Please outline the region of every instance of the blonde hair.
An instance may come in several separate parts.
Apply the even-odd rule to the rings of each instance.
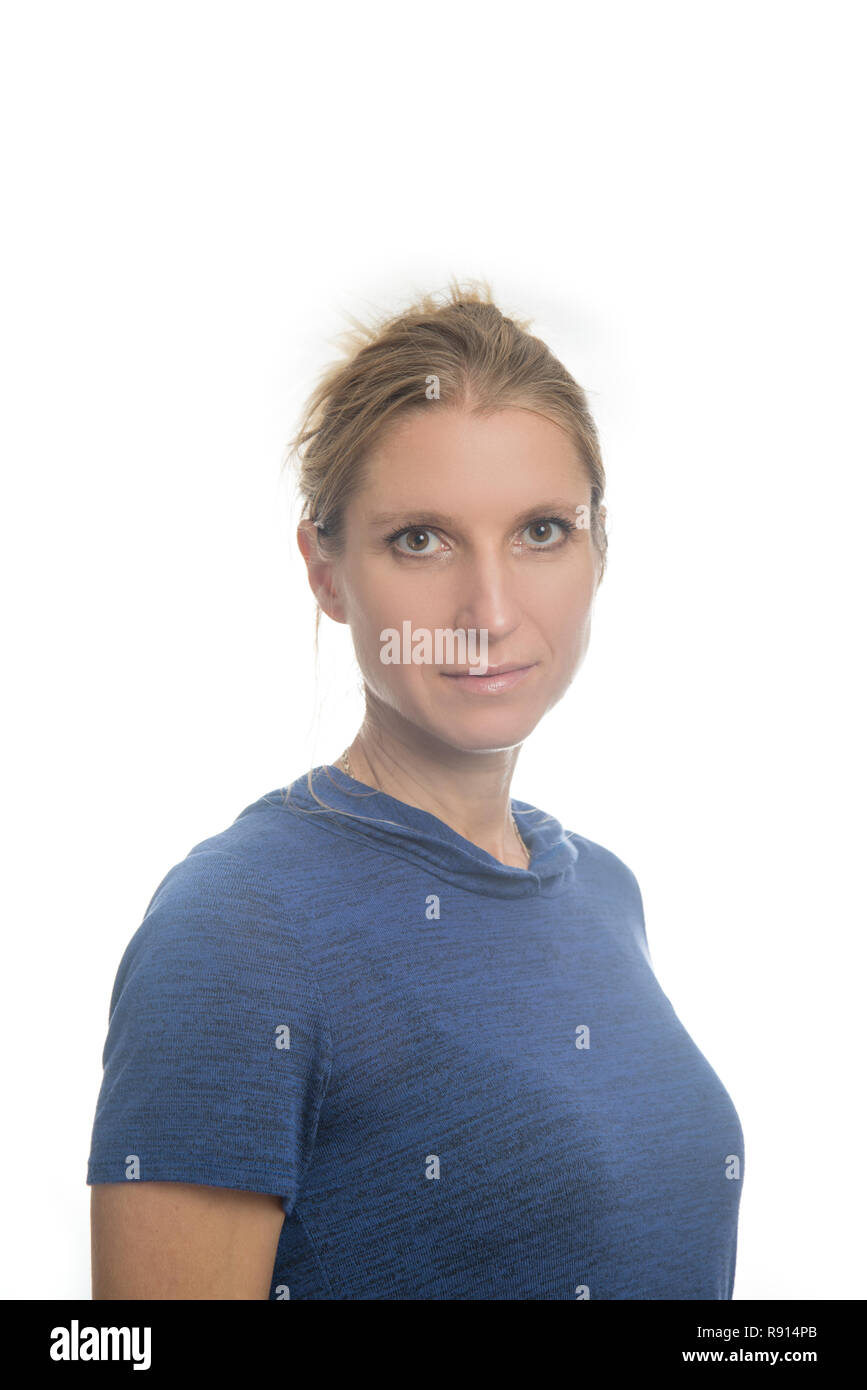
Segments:
[[[589,478],[591,493],[589,530],[600,563],[599,582],[606,568],[607,538],[601,507],[605,488],[605,474],[597,430],[584,391],[542,340],[528,332],[531,320],[506,317],[494,302],[488,281],[467,281],[463,287],[452,276],[446,295],[425,294],[404,311],[381,317],[366,325],[351,317],[352,328],[338,337],[344,354],[323,372],[304,406],[301,424],[287,447],[284,466],[297,466],[297,489],[303,499],[301,518],[315,522],[320,553],[332,557],[342,553],[347,502],[363,487],[366,456],[397,421],[437,407],[426,395],[426,382],[435,375],[441,408],[465,410],[480,416],[510,407],[533,411],[560,426],[571,439]],[[317,653],[321,610],[317,602],[314,629]]]

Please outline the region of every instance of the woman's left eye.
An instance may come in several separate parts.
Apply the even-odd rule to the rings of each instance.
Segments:
[[[524,529],[523,535],[529,535],[530,544],[531,548],[554,548],[565,536],[568,528],[565,522],[552,518],[536,520]],[[558,528],[562,535],[551,537],[552,528]]]

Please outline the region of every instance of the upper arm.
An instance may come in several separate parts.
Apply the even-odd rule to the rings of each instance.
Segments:
[[[269,1299],[278,1239],[284,1218],[283,1200],[277,1195],[176,1182],[121,1182],[96,1185],[91,1188],[92,1299]]]
[[[314,1149],[320,1111],[330,1076],[332,1045],[324,1001],[283,899],[232,854],[193,855],[166,878],[124,955],[116,977],[87,1171],[91,1188],[94,1297],[268,1298],[282,1220],[293,1211]]]

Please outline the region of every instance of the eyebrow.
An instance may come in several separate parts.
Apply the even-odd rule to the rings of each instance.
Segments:
[[[435,510],[430,510],[423,506],[392,512],[379,512],[371,514],[369,521],[373,526],[396,525],[403,522],[409,525],[415,523],[421,524],[423,517],[424,523],[432,526],[441,525],[448,528],[460,526],[460,519]],[[514,520],[516,524],[527,523],[549,512],[575,512],[579,504],[561,499],[544,500],[520,513]]]

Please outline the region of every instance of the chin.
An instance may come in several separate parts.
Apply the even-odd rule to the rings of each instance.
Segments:
[[[514,712],[497,716],[488,711],[481,711],[475,719],[457,720],[451,718],[443,728],[429,727],[428,732],[449,747],[462,752],[475,753],[507,749],[520,745],[527,739],[539,722],[538,718],[522,717]]]

